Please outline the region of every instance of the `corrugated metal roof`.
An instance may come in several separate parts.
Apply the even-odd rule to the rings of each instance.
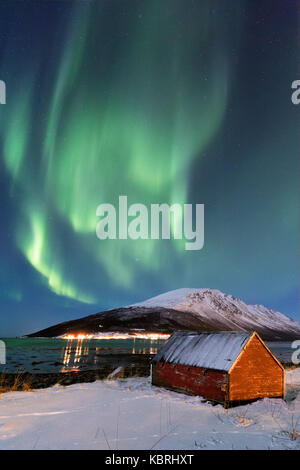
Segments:
[[[178,364],[228,371],[231,367],[251,336],[253,332],[233,332],[229,331],[221,332],[182,332],[181,331],[173,334],[160,350],[153,360],[155,362],[161,361]]]

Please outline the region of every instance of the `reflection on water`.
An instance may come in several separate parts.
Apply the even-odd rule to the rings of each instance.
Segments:
[[[137,339],[137,338],[117,340],[114,339],[106,340],[102,347],[100,346],[95,346],[93,341],[80,338],[81,339],[67,339],[65,348],[62,349],[62,362],[63,366],[61,370],[62,372],[94,368],[101,365],[104,355],[129,354],[135,355],[138,354],[149,354],[153,355],[157,354],[159,348],[164,342],[164,340],[159,339]],[[99,343],[102,340],[95,340]]]
[[[35,373],[66,372],[80,370],[94,370],[100,368],[104,365],[109,364],[110,358],[116,358],[120,355],[143,355],[148,354],[155,355],[165,340],[161,339],[145,338],[133,338],[123,339],[117,338],[103,339],[85,339],[87,338],[65,339],[28,338],[14,339],[5,339],[7,350],[7,361],[6,365],[0,366],[0,371],[13,372],[23,371]]]
[[[132,354],[132,358],[147,354],[155,355],[165,340],[160,338],[138,338],[134,337],[123,339],[114,337],[107,339],[94,339],[80,338],[72,339],[18,338],[3,339],[6,345],[6,355],[7,363],[4,365],[0,365],[0,371],[15,373],[22,371],[34,373],[51,373],[87,370],[98,370],[104,367],[119,363]],[[291,356],[294,351],[291,347],[291,343],[287,342],[266,343],[272,351],[279,359],[283,363],[291,362]]]
[[[89,357],[89,349],[88,345],[83,347],[83,342],[82,338],[77,340],[68,340],[66,347],[62,351],[63,360],[62,361],[64,367],[60,371],[65,372],[71,369],[72,370],[80,369],[80,365],[84,365],[88,362],[84,362],[85,356]]]

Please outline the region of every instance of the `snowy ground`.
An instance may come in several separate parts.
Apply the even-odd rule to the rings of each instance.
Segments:
[[[300,449],[300,368],[287,373],[287,395],[290,400],[266,399],[244,406],[226,410],[221,406],[212,406],[198,397],[190,397],[150,386],[150,379],[136,378],[74,385],[66,388],[59,386],[33,392],[12,392],[0,395],[0,449],[187,449]]]

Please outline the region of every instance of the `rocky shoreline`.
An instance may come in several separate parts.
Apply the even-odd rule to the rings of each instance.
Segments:
[[[153,355],[141,354],[139,355],[121,355],[117,357],[114,355],[110,365],[107,363],[108,357],[106,357],[106,363],[96,369],[89,370],[63,371],[55,373],[33,373],[20,371],[16,373],[7,373],[4,371],[0,373],[0,393],[4,393],[10,391],[27,391],[50,387],[56,385],[66,386],[78,383],[86,383],[107,379],[118,368],[117,377],[131,377],[135,376],[142,377],[146,377],[150,375],[150,366]]]

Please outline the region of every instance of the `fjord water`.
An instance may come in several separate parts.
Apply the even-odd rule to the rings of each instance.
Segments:
[[[44,373],[64,372],[82,370],[95,370],[102,367],[104,361],[109,363],[109,357],[114,358],[125,355],[149,354],[154,355],[165,341],[161,339],[142,339],[138,338],[118,339],[113,338],[107,339],[75,339],[71,340],[46,338],[0,338],[4,341],[6,348],[6,364],[0,366],[0,372],[15,373],[19,372]]]
[[[0,365],[0,371],[10,373],[15,373],[23,371],[33,373],[51,373],[84,370],[95,370],[102,367],[104,360],[106,364],[110,362],[109,357],[114,362],[117,357],[125,355],[148,354],[153,355],[157,353],[160,347],[164,344],[165,340],[161,339],[143,339],[139,338],[117,339],[113,338],[105,339],[75,339],[69,340],[63,339],[41,338],[2,338],[6,347],[6,365]],[[291,347],[291,342],[268,342],[267,345],[276,356],[282,363],[290,363],[292,354],[294,351]]]

